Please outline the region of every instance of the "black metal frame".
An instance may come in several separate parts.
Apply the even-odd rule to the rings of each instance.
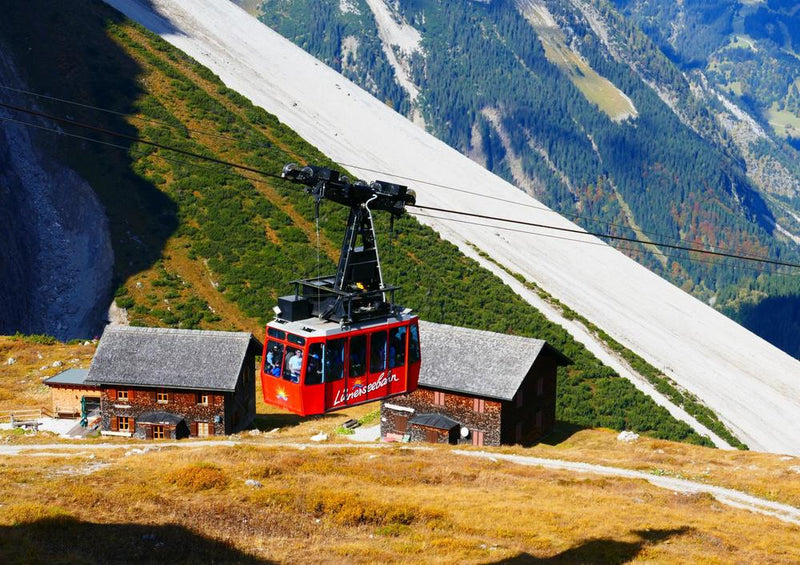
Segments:
[[[344,324],[383,317],[395,313],[394,294],[399,287],[384,285],[376,241],[371,210],[382,210],[390,212],[393,218],[404,214],[406,204],[415,204],[415,194],[404,186],[377,180],[369,185],[362,180],[351,184],[349,179],[332,170],[318,167],[299,167],[290,163],[283,170],[283,177],[307,186],[306,191],[316,198],[315,212],[318,218],[320,201],[326,199],[351,207],[348,222],[343,241],[336,275],[291,281],[295,286],[295,297],[301,297],[311,303],[311,315]]]

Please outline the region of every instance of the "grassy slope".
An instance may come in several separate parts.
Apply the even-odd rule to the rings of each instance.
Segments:
[[[43,344],[34,338],[21,339],[0,336],[0,413],[15,409],[51,407],[50,392],[48,386],[40,384],[42,380],[71,368],[88,368],[95,349],[95,345],[65,345],[57,342],[51,343],[47,339]],[[15,363],[8,365],[9,359],[13,359]]]
[[[224,167],[199,162],[142,144],[128,144],[126,151],[61,137],[54,142],[60,157],[90,181],[107,209],[116,259],[117,299],[135,324],[218,329],[244,329],[260,335],[277,296],[287,291],[286,280],[333,271],[346,211],[331,204],[323,206],[319,238],[319,264],[312,202],[296,189],[274,179],[244,178]],[[223,86],[214,75],[139,26],[133,25],[99,2],[80,3],[66,15],[53,3],[31,2],[18,7],[0,22],[0,33],[32,90],[117,110],[119,115],[39,100],[45,110],[116,131],[273,172],[289,161],[327,163],[326,158],[270,115]],[[389,252],[385,235],[380,236],[387,280],[403,286],[402,300],[428,320],[545,338],[576,363],[560,373],[558,418],[573,425],[632,429],[659,437],[699,442],[704,441],[596,359],[564,331],[512,293],[499,280],[409,217],[397,224],[398,234]],[[386,218],[378,218],[383,235],[387,232]],[[52,145],[55,138],[42,136],[42,142]]]
[[[261,438],[246,437],[233,447],[163,448],[143,454],[107,450],[66,456],[14,456],[0,461],[0,553],[3,563],[81,562],[89,555],[102,562],[317,562],[373,563],[378,562],[481,563],[506,561],[526,563],[702,563],[795,563],[800,557],[796,542],[799,527],[722,505],[708,495],[685,495],[653,487],[644,481],[609,478],[464,458],[445,448],[410,452],[400,447],[360,450],[344,445],[322,450],[280,446],[280,440],[298,438],[299,432],[290,430]],[[583,431],[556,447],[541,446],[528,453],[575,460],[610,461],[615,465],[643,468],[657,474],[685,475],[708,483],[739,486],[797,504],[800,499],[793,464],[777,457],[744,452],[720,453],[716,450],[655,440],[620,445],[609,432]],[[245,485],[247,478],[261,482],[260,489]]]

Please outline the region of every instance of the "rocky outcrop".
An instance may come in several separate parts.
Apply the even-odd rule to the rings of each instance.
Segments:
[[[51,133],[42,133],[6,119],[17,119],[33,123],[35,119],[0,110],[0,151],[0,333],[43,333],[66,339],[97,335],[103,324],[111,297],[113,255],[105,212],[90,186],[74,171],[58,163],[48,152]],[[22,87],[13,65],[0,47],[0,83]],[[3,91],[3,99],[27,107],[33,106],[30,98],[16,97],[8,91]],[[51,128],[52,124],[36,123]]]

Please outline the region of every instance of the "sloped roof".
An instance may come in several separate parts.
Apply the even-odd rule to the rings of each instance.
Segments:
[[[566,365],[572,362],[557,350],[542,340],[420,321],[420,336],[422,359],[419,385],[427,387],[504,400],[512,400],[536,359],[543,353],[555,355],[560,365]]]
[[[234,390],[238,376],[249,349],[258,355],[261,351],[261,344],[249,333],[118,326],[107,326],[100,340],[87,377],[87,384],[128,385],[207,390]]]
[[[145,413],[139,416],[136,420],[137,423],[160,424],[176,425],[183,421],[185,417],[169,412],[159,411]]]
[[[44,384],[49,385],[84,385],[88,373],[88,369],[76,369],[75,368],[66,370],[43,381]]]
[[[410,424],[422,426],[449,431],[455,427],[460,426],[460,424],[454,420],[441,414],[434,413],[432,414],[419,414],[412,417],[409,421]]]

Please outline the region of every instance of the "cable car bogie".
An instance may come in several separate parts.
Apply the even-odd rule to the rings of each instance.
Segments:
[[[323,198],[351,207],[336,275],[295,281],[295,294],[278,298],[275,319],[267,325],[260,373],[265,403],[305,416],[324,413],[411,392],[417,387],[421,362],[418,326],[418,317],[394,303],[395,287],[384,285],[375,237],[372,210],[386,210],[394,217],[404,214],[405,205],[415,203],[415,196],[407,187],[381,181],[370,184],[360,181],[351,184],[348,179],[329,169],[288,165],[284,169],[283,177],[307,185],[307,190],[316,200],[316,213]]]

